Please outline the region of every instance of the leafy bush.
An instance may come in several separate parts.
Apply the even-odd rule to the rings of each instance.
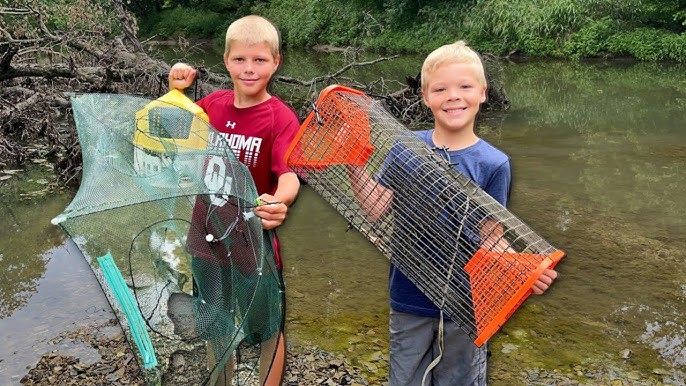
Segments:
[[[576,32],[572,34],[564,44],[562,50],[564,54],[576,58],[587,58],[600,56],[607,51],[606,42],[619,28],[619,23],[615,20],[613,20],[608,17],[605,17],[599,20],[593,21]]]
[[[310,47],[319,44],[346,45],[356,44],[365,31],[361,27],[362,16],[359,10],[349,3],[332,0],[278,0],[255,6],[252,11],[268,18],[276,24],[280,30],[285,45],[290,46]]]
[[[639,28],[631,31],[618,33],[609,38],[607,43],[608,49],[612,54],[619,55],[632,56],[640,60],[651,61],[655,61],[668,59],[670,55],[664,44],[672,34],[667,32],[650,28]]]
[[[663,44],[664,48],[668,54],[668,58],[677,61],[682,62],[686,62],[686,33],[682,33],[678,35],[671,34],[665,37]]]
[[[285,46],[308,47],[318,45],[351,46],[396,52],[427,52],[443,44],[462,39],[478,50],[498,55],[517,53],[533,57],[580,58],[614,56],[631,56],[644,61],[665,60],[685,61],[684,32],[686,13],[676,0],[443,0],[428,2],[405,0],[268,0],[165,0],[165,7],[176,7],[146,16],[142,30],[165,36],[183,35],[201,38],[220,38],[230,22],[243,15],[254,13],[266,16],[279,27]],[[195,5],[193,9],[174,6],[181,3]]]
[[[165,10],[160,13],[159,20],[154,27],[158,34],[165,36],[178,36],[176,35],[190,36],[198,38],[215,38],[222,36],[232,19],[228,19],[225,14],[218,13],[204,10],[181,7],[177,7],[170,10]]]

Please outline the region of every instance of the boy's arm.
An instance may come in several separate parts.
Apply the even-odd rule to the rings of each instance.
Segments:
[[[503,225],[492,219],[485,219],[482,223],[479,229],[483,247],[496,252],[517,253],[511,248],[510,244],[505,237],[503,237],[504,232]],[[509,187],[511,180],[510,164],[509,162],[497,170],[500,176],[506,176],[499,179],[503,182],[497,186],[507,187],[507,190],[501,190],[499,196],[497,189],[495,192],[490,189],[485,190],[505,207],[509,193]],[[547,291],[559,274],[554,269],[546,269],[537,279],[531,288],[534,294],[540,295]]]
[[[349,165],[348,169],[351,182],[351,186],[355,197],[360,207],[367,216],[371,222],[375,222],[381,219],[387,212],[393,197],[393,192],[371,178],[363,167]]]
[[[510,247],[509,243],[503,236],[503,226],[494,220],[486,219],[482,224],[479,230],[482,242],[482,246],[493,252],[502,253],[516,253],[516,251]],[[558,277],[558,273],[552,269],[546,269],[537,279],[531,288],[534,294],[540,295],[547,291],[552,284],[554,280]]]
[[[503,226],[499,223],[491,219],[485,219],[479,228],[481,244],[482,246],[490,251],[500,253],[505,252],[512,253],[517,252],[511,248],[509,242],[503,237],[504,233]]]
[[[279,175],[276,192],[272,195],[268,194],[263,194],[259,197],[263,204],[258,206],[254,209],[254,213],[262,219],[262,225],[264,229],[273,229],[279,226],[285,221],[288,208],[296,199],[300,185],[297,175],[292,171]]]
[[[277,189],[273,196],[275,200],[283,203],[287,206],[291,206],[296,199],[299,191],[300,183],[297,176],[294,172],[287,172],[280,175],[278,179]]]
[[[176,89],[184,91],[183,90],[191,86],[196,78],[197,72],[193,67],[187,64],[183,63],[175,63],[170,70],[168,78],[168,85],[170,91]]]

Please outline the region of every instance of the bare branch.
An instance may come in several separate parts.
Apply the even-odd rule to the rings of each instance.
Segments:
[[[112,4],[113,4],[116,11],[121,24],[122,30],[127,39],[131,42],[136,51],[140,52],[144,52],[144,51],[136,35],[135,26],[135,21],[125,10],[121,0],[112,0]]]
[[[28,9],[16,8],[12,8],[0,7],[0,14],[13,15],[25,15],[30,14],[34,11]]]
[[[9,47],[9,48],[0,58],[0,75],[1,77],[3,72],[4,73],[10,70],[10,65],[12,60],[17,53],[19,49],[15,46],[16,47]]]
[[[353,62],[348,64],[335,72],[331,74],[326,75],[313,78],[307,81],[296,79],[291,77],[279,76],[275,76],[273,80],[277,81],[290,84],[295,84],[303,86],[310,86],[320,82],[329,81],[336,78],[352,68],[357,67],[361,67],[365,66],[372,65],[379,62],[384,61],[396,59],[399,55],[395,55],[390,57],[383,57],[375,59],[371,61],[363,62]]]

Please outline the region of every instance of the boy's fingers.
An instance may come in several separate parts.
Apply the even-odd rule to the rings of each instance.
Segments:
[[[534,294],[538,295],[542,294],[549,289],[553,282],[553,281],[557,279],[559,275],[558,275],[557,271],[550,269],[546,269],[541,275],[534,283],[531,288]]]
[[[286,216],[286,212],[274,212],[256,211],[255,214],[262,219],[268,221],[282,221],[284,220]]]
[[[190,66],[181,64],[176,64],[170,69],[169,76],[169,81],[179,85],[190,85],[194,81],[197,74],[197,70]]]
[[[552,284],[553,280],[553,278],[546,273],[548,272],[544,272],[538,279],[538,281],[548,285]]]
[[[534,284],[531,288],[534,294],[539,295],[543,294],[549,287],[549,283],[544,282],[539,279]]]
[[[262,226],[265,229],[273,229],[281,225],[285,221],[287,209],[286,205],[282,203],[275,203],[271,204],[264,204],[257,206],[254,210],[255,214],[260,217]]]
[[[273,229],[279,226],[283,223],[283,220],[269,220],[261,217],[260,221],[263,228],[269,230],[269,229]]]
[[[272,214],[279,214],[286,213],[287,209],[286,205],[282,203],[276,203],[274,204],[269,204],[261,206],[260,209],[261,211]]]
[[[544,275],[552,279],[552,280],[556,280],[559,276],[559,273],[556,271],[552,269],[546,269],[543,274]]]

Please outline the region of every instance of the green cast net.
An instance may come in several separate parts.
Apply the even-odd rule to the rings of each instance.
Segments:
[[[179,92],[174,91],[155,101],[132,96],[108,94],[85,94],[72,97],[73,111],[83,155],[82,181],[76,196],[63,213],[53,219],[75,242],[92,268],[136,354],[147,384],[180,385],[260,385],[260,375],[283,370],[271,365],[283,355],[284,291],[280,271],[276,268],[272,233],[264,230],[252,210],[258,203],[256,188],[248,170],[235,156],[222,135],[210,126],[203,111]]]

